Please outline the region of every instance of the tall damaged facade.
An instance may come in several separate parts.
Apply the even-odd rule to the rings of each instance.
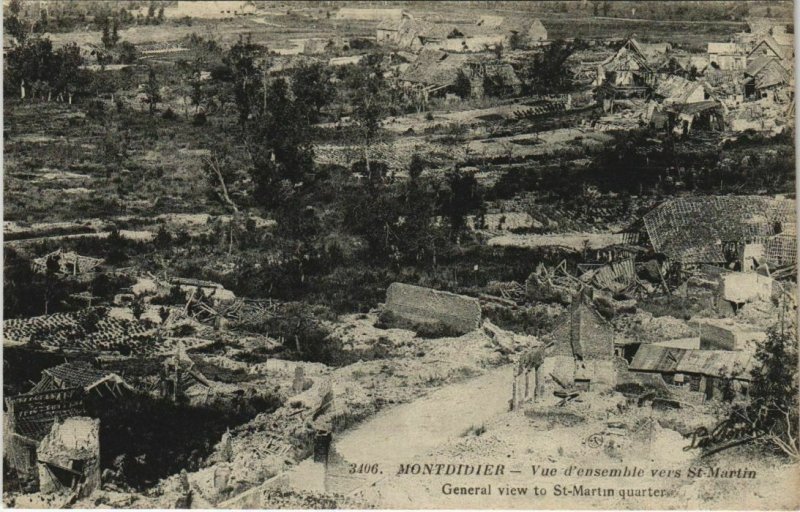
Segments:
[[[619,363],[614,351],[614,329],[592,306],[588,297],[582,295],[580,299],[575,300],[552,333],[543,339],[548,343],[544,359],[539,371],[537,395],[560,389],[567,390],[599,391],[613,388],[616,384],[616,374]]]

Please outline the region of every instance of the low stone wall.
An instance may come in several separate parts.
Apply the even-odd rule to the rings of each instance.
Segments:
[[[392,283],[388,289],[382,319],[391,326],[411,329],[418,332],[437,333],[444,335],[462,335],[479,328],[481,320],[481,309],[478,299],[417,286],[400,283]]]

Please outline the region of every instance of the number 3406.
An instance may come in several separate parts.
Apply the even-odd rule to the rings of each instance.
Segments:
[[[376,462],[372,464],[350,464],[349,473],[352,474],[380,474],[379,466]]]

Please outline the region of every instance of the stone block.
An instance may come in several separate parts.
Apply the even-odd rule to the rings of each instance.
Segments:
[[[392,327],[409,328],[421,334],[462,335],[479,328],[481,320],[481,309],[478,299],[417,286],[400,283],[392,283],[387,290],[387,296],[382,318]]]

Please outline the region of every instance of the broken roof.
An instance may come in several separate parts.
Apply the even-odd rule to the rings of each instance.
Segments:
[[[629,38],[621,48],[616,53],[605,60],[600,64],[606,72],[632,71],[645,71],[652,72],[652,67],[640,44],[634,38]]]
[[[748,352],[742,351],[712,350],[702,350],[678,348],[649,344],[640,346],[629,367],[630,371],[642,371],[664,373],[685,373],[727,378],[732,377],[743,380],[750,380],[750,374],[754,363],[752,355]]]
[[[766,35],[757,43],[749,53],[748,56],[749,57],[753,56],[760,48],[767,47],[773,52],[775,56],[781,59],[787,58],[787,53],[786,48],[778,43],[771,35]]]
[[[794,201],[763,196],[703,196],[672,199],[661,204],[646,214],[643,219],[651,244],[656,251],[664,254],[672,260],[684,263],[722,263],[726,261],[722,249],[722,243],[776,235],[776,223],[785,224],[796,222],[794,212]]]
[[[87,256],[83,256],[72,251],[62,251],[62,249],[58,249],[41,257],[33,260],[33,267],[36,272],[47,272],[47,264],[50,258],[55,258],[59,267],[58,271],[64,273],[72,274],[73,273],[85,273],[94,271],[100,265],[104,262],[104,260]]]
[[[459,70],[471,59],[470,55],[450,53],[438,50],[424,49],[420,52],[417,60],[408,67],[401,77],[402,80],[417,83],[428,85],[445,86],[455,83]]]
[[[670,111],[681,114],[693,115],[710,110],[723,109],[722,104],[714,100],[703,101],[690,103],[676,103],[666,108]]]
[[[6,401],[9,411],[13,413],[13,429],[14,433],[35,441],[41,440],[50,430],[55,421],[61,421],[67,418],[77,416],[83,416],[87,413],[83,401],[84,391],[80,386],[75,388],[52,390],[39,393],[29,393],[6,398]]]
[[[77,387],[88,388],[98,383],[115,376],[114,373],[97,369],[93,367],[87,362],[67,362],[43,371],[64,385],[61,387]]]
[[[789,82],[790,77],[789,73],[776,57],[762,56],[752,60],[745,70],[745,75],[755,78],[755,84],[758,89]]]
[[[695,81],[691,81],[676,75],[672,75],[664,79],[660,80],[655,90],[655,94],[665,99],[678,103],[685,103],[698,88],[702,88],[702,83]]]

